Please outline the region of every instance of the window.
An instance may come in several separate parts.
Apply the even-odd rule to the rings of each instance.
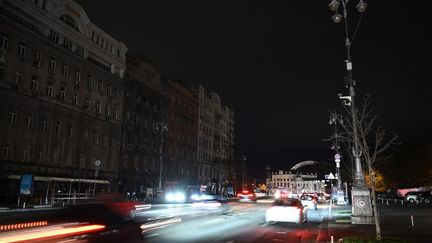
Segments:
[[[18,110],[14,109],[9,113],[9,124],[14,125],[16,124],[17,111]]]
[[[74,19],[67,15],[64,15],[60,17],[60,21],[61,20],[69,26],[78,31],[79,30],[77,25]]]
[[[44,131],[46,131],[48,127],[48,120],[46,117],[44,120],[43,118],[41,129]]]
[[[74,126],[73,125],[69,125],[68,130],[68,136],[71,137],[73,136],[74,132]]]
[[[24,42],[20,41],[19,40],[18,47],[18,53],[17,53],[20,60],[24,60],[26,52],[26,44]]]
[[[84,129],[83,134],[83,141],[87,141],[88,137],[88,129]]]
[[[20,85],[22,78],[22,73],[20,72],[16,72],[15,75],[15,86],[18,87],[16,86]]]
[[[84,48],[81,46],[77,44],[76,43],[76,48],[75,52],[78,56],[83,57],[84,57]]]
[[[96,133],[94,136],[94,142],[97,146],[99,143],[99,137]]]
[[[41,59],[41,50],[39,49],[35,49],[33,55],[34,53],[34,58],[33,65],[37,67],[40,67]]]
[[[63,67],[63,76],[66,77],[68,76],[69,65],[68,64],[64,64]]]
[[[110,107],[111,106],[107,105],[105,107],[105,116],[108,117],[109,117],[110,113]]]
[[[98,92],[102,94],[103,92],[103,81],[101,80],[99,80],[98,87]]]
[[[56,125],[55,133],[58,135],[60,134],[61,128],[61,122],[58,121]]]
[[[118,115],[116,106],[114,106],[113,113],[113,118],[116,119],[118,118]]]
[[[89,92],[90,91],[92,91],[93,85],[93,77],[92,75],[88,75],[87,84]]]
[[[91,99],[87,98],[86,99],[84,106],[85,109],[90,109],[90,100]]]
[[[49,97],[53,97],[53,93],[54,87],[53,89],[52,83],[49,82],[47,86],[47,94]]]
[[[116,88],[114,90],[114,97],[117,98],[119,97],[119,90],[120,89]]]
[[[75,86],[79,86],[81,73],[80,70],[75,70],[74,74],[74,78]]]
[[[72,50],[72,41],[66,38],[64,38],[63,43],[63,47],[68,50]]]
[[[28,148],[26,146],[23,150],[23,161],[29,161],[30,159],[30,152]]]
[[[79,93],[75,92],[73,98],[73,102],[71,102],[75,105],[78,105],[78,94]]]
[[[128,168],[128,157],[126,154],[124,157],[123,155],[123,160],[122,164],[124,168]]]
[[[109,85],[107,87],[107,95],[110,96],[112,95],[112,87],[113,86]]]
[[[0,37],[0,48],[6,50],[7,50],[9,42],[9,39],[7,34],[2,34]]]
[[[38,88],[39,82],[35,76],[32,77],[31,86],[31,90],[34,91],[38,91]]]
[[[60,88],[59,97],[57,97],[61,100],[64,100],[66,95],[66,89],[63,87]]]
[[[51,56],[49,63],[49,72],[51,73],[55,71],[56,65],[56,58],[53,56]]]
[[[82,153],[81,155],[80,160],[80,168],[85,168],[85,157]]]
[[[33,117],[30,113],[27,117],[27,128],[32,128],[33,126]]]
[[[135,169],[137,169],[138,171],[139,167],[139,156],[137,155],[135,155],[135,162],[134,160]]]
[[[102,106],[101,102],[97,102],[96,108],[97,110],[96,109],[97,115],[101,115],[102,113]]]
[[[59,34],[53,30],[50,30],[49,39],[50,40],[57,44],[59,43]]]

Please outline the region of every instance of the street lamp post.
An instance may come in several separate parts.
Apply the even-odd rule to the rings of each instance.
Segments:
[[[162,180],[163,162],[163,152],[164,136],[164,132],[168,130],[167,126],[165,123],[161,122],[159,124],[158,122],[156,129],[159,130],[160,130],[160,138],[159,157],[160,166],[159,171],[159,176],[158,189],[161,190],[162,188]]]
[[[335,13],[332,17],[332,20],[336,23],[338,23],[344,19],[345,39],[345,45],[347,58],[346,63],[347,75],[346,80],[349,86],[349,96],[339,97],[348,100],[345,104],[350,105],[350,111],[352,119],[353,134],[354,140],[353,155],[355,159],[355,173],[354,184],[352,190],[352,211],[351,224],[369,224],[373,223],[372,210],[369,190],[366,185],[362,171],[361,158],[361,152],[359,148],[359,141],[357,129],[357,117],[355,105],[355,81],[353,78],[353,69],[351,59],[351,42],[349,37],[348,24],[347,3],[348,5],[349,0],[332,0],[328,6]],[[362,0],[360,0],[356,6],[357,10],[361,13],[366,12],[367,4]],[[342,6],[343,12],[343,16],[338,12],[339,6]]]
[[[338,140],[338,138],[337,123],[342,124],[343,124],[342,116],[335,113],[332,113],[331,118],[330,116],[329,124],[332,125],[334,124],[335,134],[335,142],[332,146],[332,149],[336,150],[335,151],[335,155],[334,157],[336,165],[337,175],[337,204],[345,204],[345,197],[344,192],[342,188],[341,181],[341,175],[340,168],[341,156],[339,152],[339,148],[340,148]]]

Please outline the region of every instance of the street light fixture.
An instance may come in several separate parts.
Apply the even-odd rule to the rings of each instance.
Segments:
[[[337,12],[332,17],[333,22],[337,23],[341,21],[342,17],[338,13],[338,7],[342,6],[345,31],[345,45],[347,58],[346,63],[347,76],[346,81],[349,86],[350,104],[349,102],[352,122],[354,142],[353,155],[355,159],[355,172],[354,185],[352,191],[353,209],[353,215],[350,220],[354,224],[371,224],[373,219],[372,215],[372,211],[370,199],[370,194],[365,182],[362,170],[361,159],[360,160],[361,154],[357,129],[357,112],[355,106],[355,82],[353,78],[353,68],[351,60],[351,42],[349,36],[348,26],[347,9],[348,0],[332,0],[329,6],[330,10]],[[357,9],[362,15],[367,8],[367,4],[362,0],[360,0],[356,6]]]
[[[362,13],[366,11],[367,7],[367,4],[362,0],[360,0],[358,4],[356,6],[356,10],[357,8],[358,12]]]

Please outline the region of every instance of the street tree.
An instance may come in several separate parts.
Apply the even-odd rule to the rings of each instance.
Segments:
[[[397,135],[388,135],[385,129],[376,124],[377,116],[374,112],[370,97],[366,95],[359,109],[355,111],[357,116],[356,122],[358,139],[357,143],[359,147],[362,159],[366,165],[368,176],[371,180],[369,186],[372,192],[372,198],[373,208],[376,230],[377,241],[381,239],[381,232],[379,219],[378,215],[376,195],[376,162],[379,161],[380,156],[384,154],[391,146],[397,143]],[[342,131],[339,135],[339,139],[349,144],[355,144],[354,137],[353,120],[351,114],[347,108],[347,114],[349,115],[344,116],[344,122],[340,124]]]

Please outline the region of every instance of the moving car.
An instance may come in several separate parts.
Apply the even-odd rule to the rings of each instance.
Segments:
[[[307,221],[307,211],[305,206],[303,206],[300,200],[292,198],[285,198],[281,199],[277,199],[272,206],[266,210],[266,217],[265,215],[266,222],[290,222],[300,224]]]
[[[317,209],[317,198],[313,195],[303,194],[300,199],[302,204],[308,207],[308,209]]]
[[[239,199],[239,202],[255,202],[256,200],[256,198],[253,193],[248,190],[243,190],[242,192],[237,194],[237,198]]]

